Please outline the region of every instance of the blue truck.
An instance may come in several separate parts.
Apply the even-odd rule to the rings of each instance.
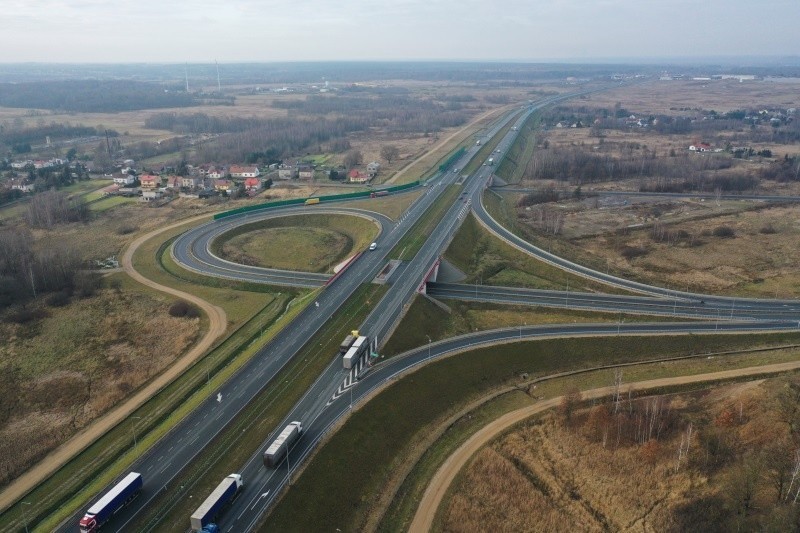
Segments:
[[[230,474],[220,483],[197,510],[191,515],[190,520],[192,530],[196,532],[209,533],[216,533],[218,529],[214,522],[216,518],[224,507],[231,502],[240,491],[243,486],[242,476],[239,474]]]
[[[90,507],[79,523],[79,528],[82,533],[94,533],[118,511],[124,507],[134,499],[139,493],[143,485],[143,479],[140,473],[131,472],[104,495],[94,504]]]

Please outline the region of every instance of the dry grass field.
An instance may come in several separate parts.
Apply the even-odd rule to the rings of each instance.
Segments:
[[[757,80],[740,82],[736,80],[713,80],[709,81],[674,80],[670,81],[653,81],[642,84],[630,85],[593,94],[580,100],[587,105],[611,109],[618,101],[625,108],[642,112],[671,115],[676,114],[676,109],[685,108],[692,110],[707,109],[722,112],[746,108],[756,105],[764,107],[796,107],[800,99],[800,83],[779,83]]]
[[[8,381],[0,403],[0,448],[2,452],[0,483],[5,483],[52,448],[61,443],[165,368],[192,344],[200,332],[200,318],[174,318],[167,313],[172,299],[149,291],[103,289],[94,296],[83,299],[73,298],[73,303],[61,308],[45,307],[41,301],[33,307],[41,309],[42,316],[20,324],[11,318],[12,311],[4,312],[0,325],[0,364]]]
[[[796,144],[756,142],[746,144],[756,150],[771,149],[773,156],[733,159],[731,169],[703,170],[716,159],[731,160],[731,153],[689,153],[688,146],[697,141],[698,134],[660,134],[652,128],[602,129],[599,135],[590,128],[555,128],[552,116],[545,121],[546,131],[537,137],[539,163],[568,154],[603,160],[605,181],[582,184],[582,191],[591,196],[582,200],[563,200],[557,203],[513,208],[519,228],[531,239],[553,251],[598,268],[659,285],[696,291],[764,297],[793,297],[800,289],[800,277],[795,269],[800,211],[794,206],[766,207],[758,202],[721,200],[591,197],[593,192],[608,190],[638,190],[644,185],[652,186],[660,176],[618,179],[610,169],[618,159],[637,168],[654,155],[668,167],[670,161],[686,172],[674,174],[688,179],[703,173],[706,180],[756,175],[779,158],[799,156],[800,150]],[[618,105],[639,117],[662,114],[703,120],[703,110],[727,111],[741,109],[786,109],[800,104],[800,83],[716,80],[712,81],[654,81],[601,92],[566,104],[555,116],[585,107],[591,117],[593,109],[611,111]],[[800,194],[800,181],[779,182],[761,179],[754,188],[756,193],[795,195]],[[520,185],[538,189],[553,187],[570,197],[580,181],[570,173],[571,182],[544,178],[525,181]],[[543,224],[546,210],[551,216],[554,209],[564,222],[557,237],[547,233]],[[734,238],[719,238],[713,232],[721,226],[732,228]],[[516,206],[522,194],[503,194],[507,206]],[[736,133],[733,129],[718,131],[717,145]],[[655,237],[653,226],[660,227],[673,238]],[[759,125],[763,135],[770,127]]]
[[[691,393],[631,399],[624,398],[615,415],[613,403],[605,403],[575,411],[563,404],[558,411],[510,431],[479,452],[457,481],[449,504],[444,509],[443,531],[671,531],[792,530],[798,517],[797,508],[789,503],[798,487],[788,488],[794,462],[792,421],[796,415],[792,405],[798,390],[797,376],[729,385]]]

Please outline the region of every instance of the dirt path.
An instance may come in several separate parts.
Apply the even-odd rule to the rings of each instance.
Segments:
[[[426,490],[409,529],[413,532],[430,531],[437,511],[448,489],[457,475],[476,452],[509,427],[530,417],[557,406],[562,397],[555,397],[508,413],[485,426],[473,435],[452,454],[445,461],[436,472]],[[800,361],[797,361],[694,375],[665,378],[629,383],[625,384],[639,391],[648,389],[728,379],[739,377],[777,373],[800,369]],[[610,395],[614,387],[605,387],[581,392],[583,399],[588,400]]]
[[[498,109],[494,109],[486,112],[480,115],[472,121],[443,140],[418,158],[412,161],[402,168],[390,179],[385,182],[384,185],[392,185],[412,167],[422,159],[441,148],[457,136],[461,134],[481,121],[496,113],[498,114],[511,108],[515,105],[508,105]]]
[[[181,225],[208,217],[208,214],[180,221],[176,223],[150,232],[136,239],[126,250],[121,260],[122,269],[135,280],[145,285],[191,302],[203,310],[209,319],[209,330],[189,351],[130,398],[90,424],[80,432],[51,452],[34,466],[9,484],[0,494],[0,509],[4,510],[105,433],[121,421],[184,371],[210,348],[219,336],[225,333],[227,326],[227,316],[223,309],[191,294],[167,286],[161,285],[144,277],[134,269],[132,261],[134,253],[144,242],[161,233]]]

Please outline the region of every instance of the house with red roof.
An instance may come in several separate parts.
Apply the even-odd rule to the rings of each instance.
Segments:
[[[371,179],[369,175],[361,172],[355,169],[351,169],[348,174],[348,182],[353,183],[367,183]]]
[[[252,192],[261,190],[263,185],[261,179],[253,177],[244,179],[244,186],[247,192]]]
[[[161,186],[161,177],[157,175],[150,174],[146,174],[139,177],[140,185],[142,189],[153,189],[157,188]]]

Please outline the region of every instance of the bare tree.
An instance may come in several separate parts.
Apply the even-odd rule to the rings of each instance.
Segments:
[[[363,161],[363,157],[362,153],[358,150],[354,149],[349,151],[345,154],[343,159],[343,163],[346,168],[350,169],[362,163]]]
[[[399,148],[394,145],[384,145],[381,149],[380,153],[382,157],[386,160],[389,165],[391,162],[399,157]]]
[[[621,389],[623,378],[623,373],[622,369],[615,369],[614,374],[614,385],[613,383],[614,390],[612,396],[612,401],[614,404],[614,409],[613,413],[616,415],[618,413],[620,405]]]
[[[581,392],[576,388],[569,390],[562,398],[558,410],[564,424],[567,425],[572,421],[572,417],[577,406],[580,402],[582,398]]]

